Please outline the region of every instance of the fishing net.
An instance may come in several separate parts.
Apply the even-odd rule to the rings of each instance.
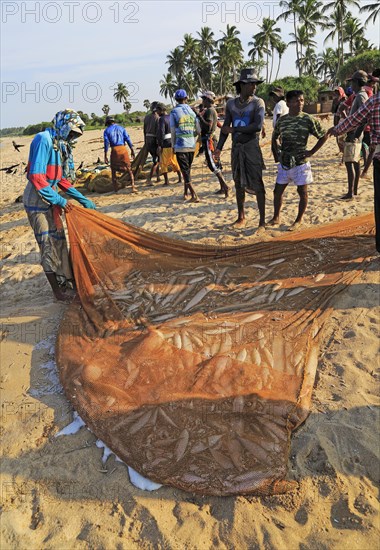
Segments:
[[[295,483],[285,480],[291,433],[308,415],[318,359],[321,330],[333,307],[334,297],[360,276],[367,257],[373,254],[373,217],[369,215],[285,236],[276,240],[238,247],[209,247],[163,237],[110,218],[100,213],[75,207],[67,215],[71,252],[80,299],[68,309],[59,331],[57,353],[60,375],[67,397],[92,431],[129,465],[149,479],[196,493],[219,495],[284,492]]]

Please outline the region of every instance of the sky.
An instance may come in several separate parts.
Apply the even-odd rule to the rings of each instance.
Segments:
[[[247,57],[248,43],[259,30],[263,17],[277,17],[282,11],[277,0],[230,2],[196,0],[166,1],[139,0],[133,1],[99,0],[46,0],[34,1],[2,0],[0,4],[1,12],[1,99],[0,128],[15,127],[51,120],[57,111],[66,108],[102,115],[101,106],[108,104],[113,115],[122,112],[122,106],[113,99],[113,89],[118,81],[126,84],[130,93],[131,110],[143,110],[143,100],[163,100],[159,94],[159,82],[167,72],[166,57],[172,49],[181,44],[184,34],[189,33],[195,36],[202,26],[209,26],[219,39],[227,24],[234,25],[240,30],[240,37]],[[279,76],[296,75],[294,46],[289,46],[285,53]],[[378,47],[380,42],[380,27],[372,25],[367,28],[366,37]],[[286,42],[291,41],[292,24],[280,21],[282,39]],[[317,35],[318,53],[328,46],[337,47],[332,41],[323,46],[324,32]],[[354,15],[364,21],[365,17],[352,9]]]

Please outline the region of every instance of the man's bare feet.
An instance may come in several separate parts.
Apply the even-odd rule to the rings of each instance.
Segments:
[[[263,235],[266,231],[266,226],[264,225],[260,225],[257,230],[256,233],[257,236],[259,236]]]
[[[232,225],[232,227],[237,229],[244,228],[246,226],[247,222],[245,218],[241,219],[238,218]]]
[[[273,218],[266,224],[269,226],[278,226],[280,224],[280,220],[277,218]]]
[[[138,191],[136,187],[132,186],[132,192],[134,193],[138,193]]]
[[[196,195],[195,195],[192,197],[191,198],[189,202],[199,203],[200,201],[199,197]]]
[[[344,196],[340,197],[340,200],[351,200],[353,199],[353,195],[349,193],[345,194]]]
[[[73,291],[62,292],[60,291],[56,291],[54,294],[56,300],[61,302],[70,303],[73,301],[76,296],[76,293]]]
[[[295,222],[286,230],[290,231],[294,231],[300,228],[302,224],[302,221],[297,221],[299,222]]]

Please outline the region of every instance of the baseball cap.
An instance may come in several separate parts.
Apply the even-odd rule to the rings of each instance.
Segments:
[[[357,70],[350,78],[346,79],[350,81],[353,80],[362,80],[363,82],[367,82],[368,80],[368,75],[365,71],[361,70]]]
[[[205,91],[201,94],[201,98],[206,98],[214,102],[216,96],[215,95],[212,91]]]
[[[185,90],[183,89],[178,89],[175,93],[174,97],[176,98],[174,99],[183,99],[187,98],[187,94]]]

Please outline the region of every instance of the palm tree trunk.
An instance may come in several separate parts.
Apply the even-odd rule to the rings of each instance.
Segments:
[[[296,16],[295,12],[294,14],[293,12],[294,22],[294,33],[296,49],[296,55],[298,63],[299,71],[299,76],[301,76],[301,69],[299,64],[299,60],[300,56],[299,55],[299,51],[297,35]]]
[[[266,82],[268,82],[268,76],[269,60],[269,50],[267,50],[267,57],[266,72]]]
[[[278,65],[276,74],[275,79],[276,81],[278,78],[278,77],[281,61],[282,57],[283,56],[279,55]]]
[[[274,60],[274,49],[272,46],[271,51],[271,65],[269,81],[272,82],[272,75]]]

